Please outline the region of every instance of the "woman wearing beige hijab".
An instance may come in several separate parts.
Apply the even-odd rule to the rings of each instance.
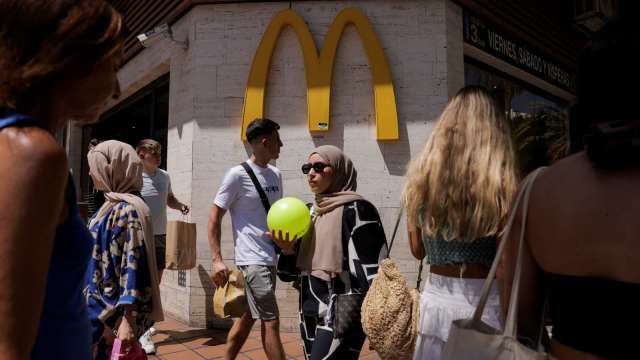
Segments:
[[[336,146],[320,146],[312,152],[302,170],[315,197],[312,209],[313,225],[307,236],[297,243],[297,266],[302,275],[300,281],[300,325],[306,359],[357,359],[365,338],[359,317],[343,336],[337,336],[335,326],[335,299],[340,294],[366,294],[373,279],[377,273],[379,255],[386,243],[384,231],[376,207],[355,192],[357,185],[357,173],[350,159]],[[290,252],[291,243],[276,240],[286,254]]]
[[[118,141],[110,140],[99,144],[89,152],[88,157],[91,176],[97,189],[105,193],[105,202],[89,224],[89,229],[95,239],[92,258],[89,263],[85,290],[92,328],[93,343],[97,344],[96,359],[108,358],[112,343],[116,336],[122,341],[126,349],[137,343],[137,339],[155,322],[163,320],[162,310],[156,276],[156,262],[149,208],[142,199],[139,192],[142,186],[142,163],[135,151],[130,145]]]

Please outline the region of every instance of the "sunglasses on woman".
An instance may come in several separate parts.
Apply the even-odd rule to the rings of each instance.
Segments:
[[[323,171],[325,167],[330,167],[330,165],[325,163],[317,162],[315,163],[306,163],[302,165],[301,169],[303,173],[305,175],[309,173],[312,168],[316,173],[319,173]]]

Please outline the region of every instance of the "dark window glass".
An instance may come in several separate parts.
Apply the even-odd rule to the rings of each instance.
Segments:
[[[162,159],[160,167],[166,170],[168,112],[169,102],[169,76],[165,75],[126,99],[114,108],[104,114],[98,123],[83,128],[82,166],[81,183],[83,199],[89,201],[93,198],[94,191],[88,173],[88,166],[86,158],[90,140],[95,139],[100,141],[111,140],[118,140],[131,144],[134,148],[140,140],[147,138],[155,139],[162,144]]]
[[[540,166],[548,165],[568,154],[569,148],[569,104],[555,97],[520,80],[515,79],[488,66],[469,59],[465,59],[465,85],[478,85],[483,86],[492,91],[499,105],[503,107],[506,117],[510,121],[520,169],[523,175]]]

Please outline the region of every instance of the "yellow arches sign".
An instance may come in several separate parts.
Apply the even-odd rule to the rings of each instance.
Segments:
[[[365,15],[357,9],[349,8],[341,11],[330,26],[319,56],[312,36],[303,19],[294,11],[290,9],[279,12],[273,19],[266,30],[255,54],[250,72],[244,100],[241,136],[245,140],[245,129],[253,119],[263,117],[264,107],[264,99],[271,58],[282,29],[290,25],[297,36],[303,52],[307,89],[307,108],[308,126],[310,131],[325,131],[329,130],[330,104],[330,92],[333,66],[339,40],[345,27],[352,23],[356,28],[367,54],[372,74],[377,134],[377,140],[398,140],[398,122],[394,90],[389,67],[378,39],[371,25]]]

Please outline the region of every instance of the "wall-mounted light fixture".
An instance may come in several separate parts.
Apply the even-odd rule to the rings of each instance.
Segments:
[[[144,47],[148,47],[160,39],[164,39],[169,38],[172,42],[176,43],[186,50],[188,47],[188,39],[184,41],[180,41],[175,39],[171,28],[167,23],[163,23],[150,30],[138,35],[137,38]]]

